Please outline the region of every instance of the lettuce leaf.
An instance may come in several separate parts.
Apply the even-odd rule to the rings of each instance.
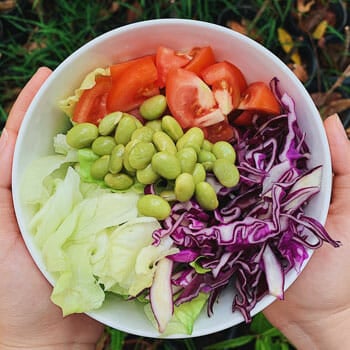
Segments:
[[[175,334],[186,334],[191,335],[193,331],[194,322],[195,322],[207,301],[209,295],[204,293],[199,293],[199,295],[190,301],[186,302],[174,307],[174,312],[173,316],[168,325],[165,331],[162,335],[167,336]],[[144,309],[146,315],[155,327],[157,327],[156,321],[153,314],[150,304],[145,304]]]

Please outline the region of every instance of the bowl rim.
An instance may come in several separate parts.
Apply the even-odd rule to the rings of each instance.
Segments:
[[[191,19],[166,18],[141,21],[121,26],[104,33],[93,39],[79,48],[62,61],[43,84],[33,99],[25,115],[19,131],[14,153],[12,169],[12,184],[19,184],[21,171],[20,165],[18,160],[21,150],[21,141],[24,136],[30,122],[29,116],[32,115],[38,102],[42,99],[47,88],[66,67],[80,55],[87,51],[97,43],[124,32],[132,30],[138,30],[142,29],[146,26],[162,25],[167,24],[178,25],[195,26],[209,30],[228,33],[232,36],[249,43],[255,47],[259,47],[264,53],[286,71],[289,69],[279,58],[261,44],[248,37],[217,24]],[[164,338],[185,338],[206,335],[223,330],[238,324],[237,322],[230,325],[226,324],[224,327],[219,324],[215,325],[209,330],[194,330],[193,334],[189,335],[184,334],[167,336]],[[18,223],[21,233],[27,229],[24,225],[19,215],[21,208],[18,188],[13,188],[13,200]],[[266,295],[256,304],[251,313],[252,317],[257,314],[273,302],[276,298],[270,295]],[[315,114],[318,114],[317,109],[307,91],[300,81],[291,73],[289,77],[297,86],[305,91],[305,98],[308,99]],[[120,329],[131,334],[136,334],[154,338],[163,336],[154,334],[151,335],[147,332],[131,329],[121,327]],[[111,325],[108,321],[99,315],[97,311],[85,312],[95,319],[107,325]],[[327,167],[325,176],[331,176],[330,154],[328,146],[328,152],[324,155]],[[294,274],[291,278],[286,279],[285,292],[297,278],[299,274]],[[324,188],[328,202],[331,196],[331,179],[327,184],[327,188]],[[320,215],[319,221],[324,224],[328,210],[328,206]],[[309,250],[309,257],[304,263],[300,272],[303,270],[311,258],[313,251]],[[326,141],[326,132],[321,130],[324,138]],[[51,284],[54,282],[45,275]],[[33,261],[37,262],[31,253]]]

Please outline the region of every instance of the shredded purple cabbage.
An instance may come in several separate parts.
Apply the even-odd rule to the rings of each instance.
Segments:
[[[175,304],[178,305],[194,298],[201,292],[209,293],[207,315],[213,314],[214,305],[224,288],[233,284],[232,312],[239,310],[247,322],[251,320],[250,312],[259,300],[268,293],[282,299],[284,287],[284,276],[291,268],[299,272],[304,262],[308,257],[308,248],[315,249],[327,242],[336,248],[341,244],[330,237],[321,224],[304,213],[305,204],[318,192],[322,168],[318,166],[309,170],[307,165],[310,155],[304,135],[298,127],[293,100],[286,94],[281,95],[277,85],[277,79],[272,79],[271,87],[280,102],[283,113],[278,116],[268,118],[255,115],[253,127],[237,131],[233,145],[237,153],[237,164],[240,174],[239,185],[228,189],[215,182],[215,177],[208,179],[215,184],[220,205],[214,212],[205,212],[194,200],[183,203],[176,203],[172,208],[171,214],[153,234],[155,246],[163,237],[170,236],[181,252],[168,257],[174,262],[174,272],[172,282],[176,287]],[[151,194],[154,189],[147,187],[146,192]],[[193,262],[200,266],[202,270],[195,269]]]

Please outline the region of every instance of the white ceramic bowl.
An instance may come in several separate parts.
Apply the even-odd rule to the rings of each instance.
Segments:
[[[228,60],[240,67],[249,82],[259,80],[268,82],[274,77],[279,77],[281,90],[287,92],[296,102],[296,110],[300,127],[306,134],[306,140],[312,152],[311,166],[323,164],[323,173],[321,191],[312,200],[306,211],[307,214],[318,219],[323,225],[327,214],[331,190],[331,169],[329,149],[322,123],[317,110],[304,87],[285,64],[261,45],[242,35],[223,27],[203,22],[177,19],[159,19],[132,24],[111,31],[91,41],[72,54],[57,68],[41,88],[27,112],[18,136],[13,166],[13,189],[14,203],[19,225],[25,242],[33,258],[42,272],[52,284],[52,277],[45,268],[40,253],[35,246],[28,230],[28,222],[29,214],[20,202],[19,185],[24,168],[36,158],[53,153],[52,142],[53,136],[67,127],[62,113],[56,104],[59,100],[72,94],[86,75],[95,68],[107,66],[113,63],[153,53],[160,44],[176,49],[186,49],[195,46],[211,45],[218,60]],[[141,306],[131,302],[107,300],[100,310],[88,313],[90,316],[107,325],[126,332],[149,337],[159,337],[160,335],[145,316]],[[214,315],[208,319],[205,309],[195,324],[192,336],[198,336],[213,333],[230,327],[243,321],[241,314],[231,312],[232,295],[228,292],[221,297],[219,304],[215,306]],[[260,301],[252,311],[252,315],[262,310],[275,299],[268,295]],[[291,270],[286,277],[285,285],[287,289],[298,275]],[[172,338],[187,337],[183,334],[172,335]]]

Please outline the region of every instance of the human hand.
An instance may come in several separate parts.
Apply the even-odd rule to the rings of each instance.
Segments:
[[[50,301],[51,287],[32,260],[24,244],[17,225],[12,201],[11,186],[11,172],[14,149],[18,131],[25,113],[37,91],[50,74],[52,72],[47,68],[40,68],[21,92],[11,111],[7,122],[0,139],[0,224],[0,349],[53,349],[95,349],[95,345],[103,330],[102,325],[83,314],[73,315],[63,318],[61,310]]]
[[[333,183],[332,199],[325,227],[332,238],[341,241],[342,245],[338,248],[334,248],[330,245],[326,244],[316,251],[300,276],[287,291],[285,295],[285,300],[275,302],[264,311],[265,315],[273,325],[280,329],[298,349],[350,349],[350,273],[350,200],[350,144],[340,120],[336,114],[325,120],[324,124],[330,146],[334,176]]]

